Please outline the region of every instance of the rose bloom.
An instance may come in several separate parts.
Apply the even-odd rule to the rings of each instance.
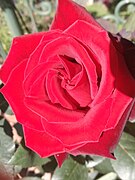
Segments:
[[[135,89],[135,81],[133,77],[134,69],[131,68],[134,57],[127,53],[135,47],[132,43],[122,39],[118,36],[114,36],[104,30],[90,15],[85,9],[74,2],[70,0],[59,0],[56,14],[50,29],[48,32],[43,32],[14,38],[11,48],[6,60],[1,69],[0,76],[5,86],[0,90],[11,106],[19,123],[22,123],[26,145],[42,157],[46,157],[54,155],[60,166],[68,154],[76,155],[83,154],[93,154],[113,158],[112,154],[118,142],[126,122],[128,118],[134,103]]]

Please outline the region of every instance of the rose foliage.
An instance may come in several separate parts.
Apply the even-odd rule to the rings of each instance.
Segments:
[[[133,70],[132,65],[133,57],[128,54],[134,45],[118,36],[114,36],[103,29],[91,16],[84,8],[69,0],[59,0],[55,17],[49,31],[45,32],[37,33],[14,38],[11,48],[6,60],[1,69],[0,73],[0,77],[5,86],[0,90],[11,106],[19,123],[22,123],[26,145],[42,157],[46,157],[54,155],[60,166],[68,154],[76,155],[83,154],[93,154],[107,157],[114,158],[112,154],[117,144],[134,103],[135,91],[135,81],[133,77]]]

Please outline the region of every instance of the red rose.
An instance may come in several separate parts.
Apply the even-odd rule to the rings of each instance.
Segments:
[[[133,101],[135,94],[135,82],[131,74],[128,69],[127,63],[119,45],[113,36],[108,34],[82,7],[69,0],[60,0],[55,18],[49,31],[15,38],[8,56],[3,66],[2,66],[0,75],[3,82],[5,84],[1,91],[11,106],[15,114],[17,119],[23,126],[24,134],[26,145],[42,157],[46,157],[54,154],[60,165],[68,153],[73,155],[84,154],[95,154],[107,157],[113,157],[111,154],[117,144],[134,102]]]

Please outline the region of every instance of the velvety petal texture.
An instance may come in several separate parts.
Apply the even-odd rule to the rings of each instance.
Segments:
[[[66,153],[60,153],[62,154],[57,154],[56,153],[55,158],[59,166],[60,168],[62,164],[67,157],[69,155]]]
[[[113,35],[104,30],[92,17],[85,9],[71,0],[58,0],[58,7],[53,22],[49,31],[35,34],[18,37],[14,39],[8,56],[0,71],[0,77],[4,84],[4,86],[0,91],[5,97],[11,106],[15,114],[17,119],[23,126],[25,142],[28,147],[37,153],[42,157],[46,157],[54,155],[60,167],[63,162],[68,156],[68,154],[76,155],[83,154],[94,154],[110,158],[114,158],[112,154],[119,140],[126,122],[130,114],[133,120],[135,112],[134,108],[135,86],[135,54],[134,56],[135,45],[126,40],[122,39],[119,35]]]
[[[75,1],[69,0],[65,0],[63,3],[63,0],[58,0],[58,5],[55,17],[54,18],[53,22],[50,29],[52,30],[53,29],[59,29],[64,30],[74,23],[77,20],[83,20],[90,23],[91,24],[95,25],[96,26],[100,27],[100,26],[86,10],[82,7],[74,2]]]
[[[6,82],[13,68],[17,66],[23,59],[29,58],[30,55],[35,49],[38,45],[44,34],[44,33],[40,32],[42,33],[37,33],[33,35],[33,34],[21,36],[22,37],[16,37],[13,39],[11,47],[8,55],[5,62],[0,71],[0,77],[4,83]]]

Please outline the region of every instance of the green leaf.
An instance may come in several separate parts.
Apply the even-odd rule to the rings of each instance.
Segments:
[[[82,165],[73,160],[74,159],[68,158],[63,164],[61,168],[57,168],[53,175],[52,180],[72,180],[70,179],[75,180],[87,180],[88,178],[88,170],[85,165]]]
[[[1,136],[0,141],[0,162],[5,163],[3,164],[7,164],[10,159],[12,156],[15,150],[15,145],[11,137],[7,136],[4,131],[3,128],[0,128],[0,138]]]
[[[96,180],[117,180],[117,174],[113,172],[111,172],[107,174]]]
[[[108,158],[105,159],[99,164],[95,166],[96,171],[97,170],[102,174],[106,174],[112,172],[114,172],[114,170],[111,164],[110,159],[106,159]]]
[[[111,160],[112,165],[114,169],[121,179],[126,180],[130,179],[131,180],[135,180],[135,138],[132,136],[124,132],[119,143],[115,151],[115,155],[117,160]]]
[[[48,158],[42,158],[38,155],[32,151],[23,147],[21,144],[19,147],[12,158],[11,157],[10,164],[15,165],[19,165],[24,168],[35,166],[39,166],[45,164],[51,160]]]
[[[7,172],[8,173],[13,173],[13,166],[9,165],[8,163],[14,153],[15,149],[15,145],[11,137],[7,136],[4,131],[3,128],[0,128],[0,166],[1,166],[5,167],[3,169],[2,167],[3,171],[4,169],[5,168]],[[1,122],[4,123],[4,121]],[[0,168],[1,169],[1,167]]]
[[[96,166],[102,162],[104,162],[102,161],[106,158],[99,156],[92,155],[90,156],[91,158],[86,164],[86,165],[88,168],[92,168]]]

